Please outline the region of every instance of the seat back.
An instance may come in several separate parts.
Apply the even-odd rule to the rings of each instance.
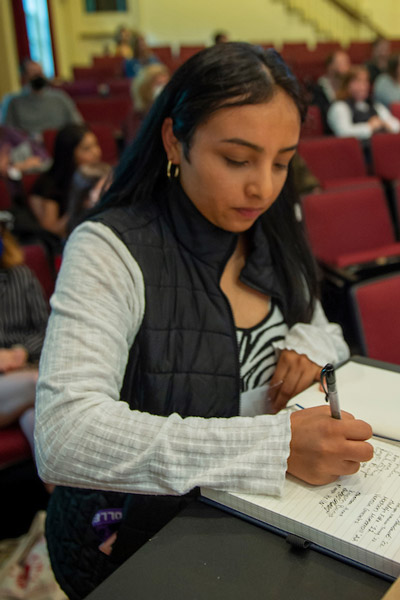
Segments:
[[[380,185],[369,187],[327,192],[308,195],[303,200],[303,211],[305,224],[312,249],[317,259],[330,263],[335,263],[335,258],[341,255],[369,250],[391,244],[395,242],[394,233],[384,194]]]
[[[73,98],[85,96],[96,95],[98,94],[98,85],[97,81],[91,80],[82,79],[82,80],[66,82],[61,85],[60,88]]]
[[[204,45],[192,46],[183,45],[180,47],[179,58],[179,62],[182,63],[189,59],[190,58],[195,54],[204,49],[205,47]]]
[[[400,328],[398,324],[400,320],[400,273],[395,273],[357,284],[351,288],[350,294],[355,318],[356,328],[363,351],[368,357],[400,365]]]
[[[6,181],[1,177],[0,178],[0,211],[9,210],[11,209],[11,205],[12,203],[10,194],[7,185]]]
[[[76,104],[78,109],[87,123],[90,125],[97,123],[109,124],[113,126],[115,130],[120,130],[123,121],[132,109],[132,103],[130,97],[119,95],[107,98],[98,98],[89,100],[85,99],[77,99]]]
[[[314,55],[323,60],[327,60],[328,56],[339,50],[343,50],[340,42],[334,41],[325,41],[323,42],[317,42],[316,46],[314,50]]]
[[[309,168],[322,184],[326,181],[367,176],[367,170],[361,146],[359,142],[354,138],[336,138],[328,136],[323,138],[301,140],[299,146],[299,152],[305,161]]]
[[[324,129],[322,117],[320,108],[316,105],[310,105],[308,108],[307,115],[306,119],[302,126],[301,131],[301,138],[311,138],[320,137],[324,135]]]
[[[369,42],[359,41],[352,41],[346,51],[350,57],[351,63],[356,65],[361,64],[369,60],[372,50],[372,43],[368,41]]]
[[[394,180],[400,178],[400,134],[383,133],[372,136],[371,146],[374,172],[379,177],[386,180]]]
[[[34,272],[42,287],[47,301],[49,301],[55,286],[55,280],[45,249],[39,244],[33,244],[31,245],[25,245],[22,247],[24,254],[25,264]]]
[[[32,456],[32,452],[29,443],[27,439],[18,425],[12,425],[0,430],[0,470],[25,460]]]
[[[113,127],[108,124],[97,123],[91,125],[91,130],[95,135],[101,148],[102,152],[102,160],[107,163],[114,165],[118,160],[118,150],[116,140],[114,134]]]
[[[395,102],[390,105],[390,111],[394,117],[395,116],[398,119],[400,120],[400,102]]]

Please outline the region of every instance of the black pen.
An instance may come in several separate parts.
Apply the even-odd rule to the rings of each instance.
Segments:
[[[321,383],[326,395],[325,396],[325,400],[329,402],[331,414],[332,418],[341,419],[341,414],[339,400],[337,391],[336,386],[336,380],[334,366],[329,363],[324,366],[321,372]],[[326,381],[326,389],[324,383],[324,378]]]

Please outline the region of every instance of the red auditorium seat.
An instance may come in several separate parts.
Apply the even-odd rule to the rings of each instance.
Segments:
[[[118,160],[118,150],[114,134],[113,127],[107,124],[94,123],[90,126],[92,131],[96,136],[102,151],[102,160],[110,165],[114,165]]]
[[[390,111],[396,118],[400,120],[400,102],[395,102],[397,103],[392,103],[390,106]]]
[[[125,97],[118,96],[116,97],[90,99],[77,99],[76,104],[84,119],[90,124],[95,124],[100,123],[112,125],[117,130],[121,129],[121,124],[132,109],[132,103],[129,97],[125,98]]]
[[[96,67],[73,67],[73,75],[75,81],[93,81],[99,83],[103,83],[106,81],[115,77],[120,77],[122,72],[117,72],[113,66],[103,67]]]
[[[367,42],[355,41],[350,43],[349,47],[346,50],[350,58],[351,63],[356,65],[358,64],[362,64],[370,59],[372,50],[372,42]]]
[[[0,430],[0,469],[5,468],[29,458],[32,456],[31,449],[27,439],[18,425],[13,425]]]
[[[388,263],[398,263],[400,268],[400,243],[395,241],[394,230],[390,217],[385,197],[381,186],[376,185],[363,188],[356,188],[347,190],[331,191],[306,196],[303,200],[303,212],[305,225],[313,252],[319,262],[335,268],[345,268],[372,263],[378,265]]]
[[[328,41],[324,42],[318,42],[314,50],[314,56],[324,60],[330,55],[338,50],[342,50],[342,46],[341,46],[340,42],[334,41]]]
[[[27,173],[23,175],[23,179],[22,179],[25,195],[27,198],[30,194],[33,186],[36,181],[40,175],[40,173]]]
[[[320,182],[323,188],[328,189],[336,187],[356,186],[361,184],[370,183],[377,183],[379,179],[368,175],[366,165],[360,143],[356,138],[336,138],[331,136],[327,136],[323,138],[309,139],[301,140],[299,144],[299,152],[312,172]]]
[[[92,61],[94,67],[99,69],[103,69],[112,70],[115,76],[122,76],[123,72],[124,58],[121,56],[117,56],[93,56]]]
[[[311,138],[320,137],[324,135],[324,129],[321,112],[320,108],[316,105],[310,105],[308,108],[307,115],[306,119],[302,126],[301,131],[301,138]]]
[[[130,96],[130,91],[132,83],[131,79],[123,78],[116,78],[105,82],[108,89],[108,94],[111,96],[120,95],[124,95],[129,98]]]
[[[55,278],[50,267],[49,261],[45,250],[42,245],[36,244],[24,245],[22,248],[24,253],[25,263],[35,274],[42,286],[46,299],[49,301],[54,290],[55,282]]]
[[[53,154],[54,144],[55,138],[57,134],[57,130],[55,129],[49,129],[44,131],[43,132],[43,142],[45,147],[47,151],[50,155],[51,157]]]
[[[378,134],[373,136],[371,142],[374,171],[377,176],[387,180],[395,180],[400,178],[400,134],[395,134],[385,133],[383,134]]]
[[[192,56],[205,48],[205,46],[203,45],[199,45],[197,46],[181,46],[180,49],[179,58],[179,62],[182,63],[189,59]]]
[[[398,324],[400,320],[400,274],[396,273],[358,283],[352,287],[350,293],[359,341],[364,353],[371,358],[397,364],[400,364],[400,328]]]
[[[81,80],[63,83],[60,87],[64,91],[73,98],[84,96],[97,95],[98,91],[98,81],[89,80],[83,79],[85,80]]]
[[[310,55],[310,51],[306,42],[287,42],[282,45],[280,53],[284,59],[290,62],[291,60],[300,61],[301,59]]]
[[[171,46],[157,46],[150,48],[156,57],[172,72],[178,67],[179,61],[173,56]]]
[[[7,185],[6,181],[4,179],[0,177],[0,210],[10,210],[11,206],[11,199]]]

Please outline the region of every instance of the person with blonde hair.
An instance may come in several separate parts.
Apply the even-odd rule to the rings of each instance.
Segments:
[[[145,117],[149,111],[154,101],[168,82],[170,78],[170,70],[164,65],[159,63],[149,65],[140,70],[139,74],[133,79],[131,87],[131,95],[133,102],[133,110],[124,123],[123,127],[125,142],[127,144],[133,141]]]
[[[0,427],[6,426],[17,420],[34,404],[38,362],[44,339],[48,316],[48,308],[40,284],[32,272],[24,263],[23,251],[10,231],[13,217],[10,212],[0,211],[0,292],[1,300],[0,323]]]

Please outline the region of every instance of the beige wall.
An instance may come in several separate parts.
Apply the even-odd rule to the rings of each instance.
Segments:
[[[210,44],[214,30],[221,29],[228,31],[232,39],[251,41],[270,41],[279,45],[285,40],[301,40],[308,39],[312,44],[315,38],[315,34],[311,26],[302,22],[298,15],[288,13],[284,7],[278,2],[271,0],[249,0],[233,2],[229,0],[203,0],[197,3],[184,0],[139,0],[141,25],[142,30],[146,32],[151,42],[161,44],[169,41],[185,44],[195,43]]]
[[[285,40],[308,40],[312,44],[315,40],[315,33],[310,25],[302,22],[297,15],[287,13],[283,6],[273,0],[239,0],[236,4],[229,0],[202,0],[201,4],[183,0],[128,0],[128,13],[108,13],[101,15],[86,14],[83,9],[83,0],[50,0],[53,14],[58,64],[61,77],[71,77],[71,66],[90,64],[92,55],[102,53],[105,44],[113,45],[112,36],[119,25],[123,24],[142,31],[146,34],[149,43],[156,45],[169,44],[178,48],[179,44],[210,44],[214,30],[221,28],[228,31],[233,39],[252,41],[271,41],[279,45]]]
[[[53,16],[58,67],[62,78],[71,78],[72,65],[89,65],[94,54],[101,54],[106,44],[113,48],[113,34],[121,24],[143,31],[151,44],[172,44],[175,48],[181,44],[210,44],[213,31],[223,29],[229,32],[232,39],[251,41],[271,41],[279,47],[283,41],[306,40],[312,47],[319,37],[310,24],[306,23],[297,13],[290,13],[276,0],[204,0],[196,3],[190,0],[127,0],[128,13],[87,14],[84,10],[84,0],[50,0]],[[10,9],[12,0],[0,0],[0,95],[18,87],[17,57]],[[400,10],[398,0],[348,0],[370,16],[391,37],[400,38]]]
[[[17,53],[11,7],[11,0],[0,0],[0,98],[5,94],[9,92],[18,90],[20,86],[19,84],[18,65]]]
[[[84,9],[84,0],[49,0],[51,4],[56,41],[57,62],[60,75],[66,77],[71,77],[71,66],[76,65],[82,66],[91,64],[92,56],[102,54],[107,44],[112,50],[114,46],[113,37],[115,32],[119,26],[124,25],[137,30],[139,21],[138,10],[138,0],[127,0],[128,11],[124,13],[86,13]]]

